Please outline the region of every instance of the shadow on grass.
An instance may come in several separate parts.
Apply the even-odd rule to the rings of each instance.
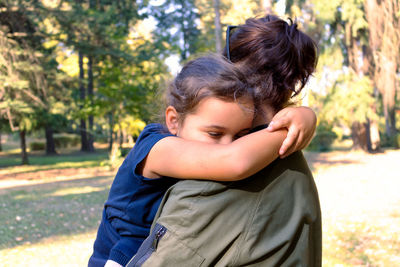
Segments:
[[[38,154],[40,153],[31,154],[29,157],[29,165],[21,165],[21,160],[19,154],[15,154],[3,153],[0,156],[0,170],[6,170],[9,174],[30,173],[38,171],[58,169],[73,168],[78,168],[93,167],[98,166],[104,161],[108,159],[108,152],[105,150],[97,150],[96,153],[72,152],[64,154],[48,155]]]
[[[0,218],[0,249],[11,248],[24,244],[30,244],[40,242],[43,238],[52,237],[60,235],[73,235],[96,230],[99,224],[101,217],[103,205],[106,199],[113,177],[100,176],[100,177],[54,182],[39,185],[27,186],[19,186],[14,188],[7,193],[0,195],[0,204],[2,216]]]
[[[331,152],[315,152],[305,151],[304,155],[312,171],[316,170],[316,166],[323,165],[328,166],[332,166],[343,165],[360,163],[360,159],[355,159],[343,158],[339,159],[335,157],[332,157],[333,153],[335,153],[335,151]]]

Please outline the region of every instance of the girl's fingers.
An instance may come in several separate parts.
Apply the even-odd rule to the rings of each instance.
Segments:
[[[267,130],[272,131],[270,132],[275,131],[283,128],[287,128],[289,125],[289,120],[287,118],[283,117],[275,119],[271,122],[270,122],[268,127]]]
[[[294,130],[289,129],[289,130],[288,134],[286,138],[283,142],[279,151],[279,154],[281,158],[283,158],[292,153],[294,150],[295,149],[299,134],[299,132]]]

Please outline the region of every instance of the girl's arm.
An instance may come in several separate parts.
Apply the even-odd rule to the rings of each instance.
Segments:
[[[281,145],[287,134],[286,130],[281,130],[270,132],[264,129],[240,138],[229,144],[212,144],[194,141],[190,141],[175,137],[167,137],[157,142],[151,150],[146,159],[142,163],[142,168],[143,176],[150,178],[154,178],[162,176],[166,176],[183,179],[199,179],[223,181],[233,181],[246,178],[257,172],[265,167],[278,157],[278,152]]]
[[[315,114],[313,110],[307,107],[289,107],[281,110],[273,117],[272,121],[267,129],[272,132],[276,130],[283,129],[287,129],[288,133],[286,138],[283,142],[280,148],[279,153],[280,157],[283,158],[289,155],[294,152],[302,149],[306,147],[311,141],[313,137],[315,131],[317,119]]]

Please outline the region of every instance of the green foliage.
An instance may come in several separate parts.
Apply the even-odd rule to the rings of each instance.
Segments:
[[[380,134],[380,143],[381,147],[385,147],[390,148],[388,147],[393,147],[393,144],[400,144],[400,133],[397,134],[393,136],[389,136],[386,134],[382,132]]]
[[[220,0],[219,10],[222,29],[222,34],[221,38],[222,42],[222,49],[224,45],[226,25],[236,25],[243,24],[246,19],[260,15],[265,15],[261,13],[262,9],[259,2],[248,0]],[[201,31],[201,35],[198,39],[198,44],[196,52],[206,52],[215,51],[215,12],[213,2],[215,1],[201,0],[195,0],[196,7],[199,11],[200,18],[199,29]]]
[[[68,125],[68,121],[65,115],[63,114],[55,113],[58,112],[56,107],[56,105],[54,109],[50,111],[42,109],[36,109],[35,112],[34,117],[36,118],[37,122],[36,126],[36,130],[42,129],[47,126],[51,126],[52,128],[58,132],[60,132],[66,129]]]
[[[34,142],[32,142],[29,144],[31,152],[32,151],[36,151],[45,150],[46,145],[45,144],[44,142],[36,141]]]
[[[123,130],[124,131],[135,138],[137,138],[142,130],[145,128],[146,124],[146,123],[141,120],[128,115],[123,118],[119,124],[115,125],[114,131],[121,130]]]
[[[358,122],[365,123],[367,118],[376,119],[377,115],[373,109],[373,105],[375,101],[373,94],[373,88],[371,82],[367,76],[361,77],[349,71],[348,73],[339,77],[334,85],[324,99],[324,105],[319,115],[322,120],[332,123],[344,124],[350,127],[353,122]]]
[[[80,142],[80,138],[78,135],[72,134],[67,134],[63,133],[65,134],[54,134],[54,139],[55,145],[58,149],[59,148],[76,147]]]
[[[185,1],[179,0],[166,0],[160,5],[151,7],[151,14],[157,21],[157,26],[154,32],[157,42],[157,46],[164,46],[167,44],[171,46],[163,52],[167,55],[174,54],[179,54],[181,59],[183,61],[189,58],[189,56],[194,54],[198,49],[198,42],[200,35],[199,25],[197,23],[200,16],[194,0],[189,0]]]
[[[36,90],[30,91],[29,88],[30,83],[29,76],[32,66],[28,56],[29,51],[24,51],[22,46],[17,41],[10,38],[7,35],[6,29],[3,26],[0,30],[0,80],[3,86],[0,89],[1,100],[0,105],[0,116],[9,120],[14,132],[15,128],[21,127],[21,129],[30,130],[32,127],[32,123],[29,117],[33,110],[32,108],[32,104],[42,104],[40,100],[38,102],[35,94]]]
[[[336,133],[332,130],[333,126],[329,124],[325,121],[323,121],[317,126],[316,131],[316,135],[315,135],[307,149],[310,150],[323,152],[324,151],[329,151],[334,141],[337,137]]]

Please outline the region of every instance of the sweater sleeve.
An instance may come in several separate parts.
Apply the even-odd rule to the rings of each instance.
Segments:
[[[161,125],[157,124],[150,124],[143,130],[134,147],[128,155],[119,169],[110,191],[108,200],[105,205],[106,209],[106,216],[110,226],[109,231],[115,231],[115,234],[118,238],[114,242],[109,254],[109,260],[112,260],[124,266],[135,253],[143,241],[149,235],[150,227],[165,191],[175,182],[170,178],[165,177],[158,179],[148,179],[144,177],[137,171],[137,167],[146,157],[154,145],[160,140],[172,134],[163,129]]]

